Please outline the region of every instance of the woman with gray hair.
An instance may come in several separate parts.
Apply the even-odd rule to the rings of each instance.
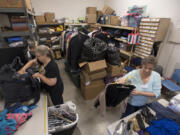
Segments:
[[[127,106],[125,113],[121,116],[124,117],[125,117],[135,112],[140,109],[149,102],[149,97],[159,97],[161,93],[161,79],[160,74],[152,70],[154,69],[156,65],[156,61],[154,57],[152,56],[150,56],[142,60],[142,68],[140,69],[134,70],[130,72],[123,77],[118,80],[117,83],[122,83],[122,84],[126,83],[130,83],[132,85],[136,86],[136,90],[135,88],[131,93]]]
[[[54,55],[51,49],[48,47],[44,45],[40,45],[35,48],[35,54],[36,58],[32,60],[31,60],[18,72],[21,74],[25,73],[27,69],[34,65],[40,64],[42,68],[38,71],[40,72],[34,74],[33,77],[36,78],[40,78],[42,82],[43,85],[42,85],[44,89],[48,91],[49,94],[54,105],[63,104],[63,98],[62,96],[64,88],[62,80],[60,76],[60,74],[58,66],[56,62],[54,61],[53,56]]]

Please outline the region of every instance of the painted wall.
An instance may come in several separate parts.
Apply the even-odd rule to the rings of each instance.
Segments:
[[[86,11],[86,7],[90,6],[94,6],[98,8],[98,9],[102,9],[104,5],[104,0],[31,0],[32,2],[32,4],[35,10],[37,16],[38,15],[43,14],[43,12],[55,12],[56,18],[59,18],[57,19],[64,17],[72,19],[77,19],[79,17],[85,17]]]
[[[109,5],[110,6],[116,10],[117,15],[123,16],[126,12],[128,8],[128,7],[132,7],[134,5],[138,5],[142,6],[143,5],[147,5],[147,14],[151,17],[164,17],[171,18],[171,25],[167,34],[166,38],[162,44],[159,55],[158,59],[158,63],[163,66],[164,70],[164,75],[169,77],[170,76],[171,76],[175,68],[180,68],[180,44],[177,44],[168,42],[170,35],[171,37],[172,32],[174,32],[173,29],[179,29],[180,31],[180,14],[179,16],[180,10],[179,6],[180,4],[180,0],[105,0],[105,4]]]

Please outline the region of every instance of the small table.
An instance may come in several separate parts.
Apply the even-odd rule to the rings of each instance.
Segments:
[[[31,118],[25,123],[21,126],[19,128],[17,132],[15,132],[15,135],[48,135],[48,120],[47,103],[47,96],[45,94],[41,94],[40,99],[37,105],[39,106],[36,109],[32,110],[32,118]],[[0,103],[0,108],[3,108],[4,104],[2,100]]]
[[[113,133],[118,123],[122,120],[124,120],[126,122],[130,119],[134,117],[139,113],[140,113],[141,110],[138,111],[128,116],[113,123],[107,127],[108,135],[113,135]],[[163,99],[159,99],[158,102],[162,104],[163,106],[167,107],[169,103],[167,100]],[[133,135],[138,135],[135,131]],[[149,125],[145,125],[146,127]],[[152,113],[154,113],[153,111]]]

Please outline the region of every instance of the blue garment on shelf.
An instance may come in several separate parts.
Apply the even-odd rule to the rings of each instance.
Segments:
[[[153,119],[152,124],[152,125],[147,128],[146,127],[146,132],[147,130],[150,134],[151,135],[178,135],[178,130],[180,130],[180,129],[179,125],[174,122],[173,120],[165,119],[159,119],[161,120],[154,121]]]
[[[6,120],[6,115],[8,111],[6,108],[4,111],[0,113],[0,135],[13,135],[16,130],[16,125],[17,125],[16,121],[12,119],[8,120]]]

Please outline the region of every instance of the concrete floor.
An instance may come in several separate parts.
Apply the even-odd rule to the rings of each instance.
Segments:
[[[105,117],[100,116],[99,109],[95,109],[93,105],[94,104],[94,100],[90,100],[88,101],[84,100],[81,94],[80,89],[76,88],[74,84],[72,82],[70,78],[64,69],[64,65],[62,61],[58,61],[58,63],[60,70],[61,76],[64,83],[64,93],[63,95],[65,103],[67,101],[71,101],[76,104],[77,108],[77,113],[78,113],[80,118],[79,119],[77,127],[73,135],[108,135],[107,128],[107,126],[116,121],[120,118],[120,109],[118,108],[108,109]]]

